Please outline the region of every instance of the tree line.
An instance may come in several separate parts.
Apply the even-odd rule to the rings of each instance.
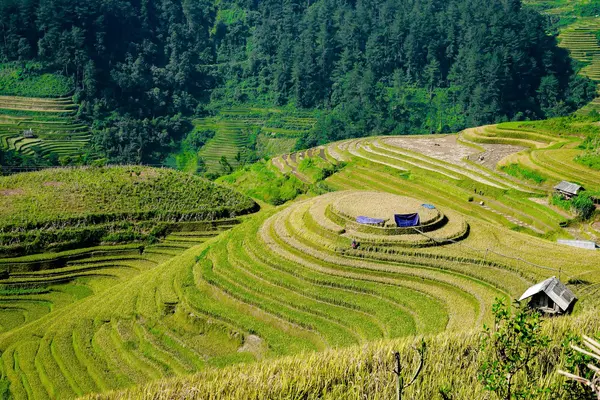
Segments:
[[[73,78],[76,86],[75,99],[81,106],[80,116],[92,125],[95,146],[113,162],[160,162],[191,129],[190,118],[223,105],[245,103],[322,109],[326,111],[300,146],[309,146],[328,141],[371,134],[449,132],[471,126],[508,120],[534,119],[563,115],[580,107],[595,95],[595,85],[588,79],[577,76],[567,52],[557,46],[556,37],[546,34],[546,18],[521,4],[520,0],[343,0],[80,0],[3,0],[0,4],[0,57],[2,61],[36,60],[45,63],[49,69]]]

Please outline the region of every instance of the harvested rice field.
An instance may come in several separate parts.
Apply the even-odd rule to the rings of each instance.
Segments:
[[[354,219],[360,216],[367,216],[373,218],[386,220],[384,225],[389,226],[394,225],[393,218],[394,214],[419,213],[421,224],[428,224],[439,217],[439,212],[435,209],[430,209],[423,207],[423,203],[417,200],[387,193],[369,192],[352,192],[339,197],[332,205],[333,209],[341,214]]]
[[[190,377],[167,378],[146,385],[89,398],[147,397],[202,396],[194,391],[200,388],[227,398],[260,398],[254,390],[276,397],[291,398],[301,391],[296,372],[309,362],[311,371],[317,371],[329,357],[341,357],[338,376],[329,364],[319,373],[306,372],[311,392],[324,375],[345,382],[348,371],[358,363],[371,371],[360,378],[372,377],[374,365],[389,366],[387,359],[399,348],[408,365],[415,366],[408,348],[423,336],[437,350],[431,353],[432,361],[424,370],[423,382],[439,382],[439,368],[468,368],[455,363],[475,363],[480,326],[492,322],[491,307],[496,297],[517,298],[527,287],[551,276],[558,276],[579,298],[573,317],[549,320],[545,326],[560,341],[565,331],[577,326],[597,324],[594,295],[600,287],[600,253],[558,245],[553,238],[571,235],[560,226],[570,215],[555,211],[540,199],[547,199],[552,183],[536,185],[481,163],[471,163],[467,157],[487,150],[476,141],[461,138],[453,143],[469,148],[460,162],[473,166],[463,170],[458,162],[438,154],[437,138],[400,137],[354,139],[315,149],[272,160],[274,166],[316,158],[345,164],[325,180],[329,193],[310,194],[278,207],[268,207],[200,249],[180,267],[189,278],[187,286],[175,279],[178,308],[184,305],[212,312],[237,327],[240,336],[255,344],[259,338],[262,350],[249,354],[258,364],[203,370]],[[468,373],[452,380],[457,387],[471,386],[463,395],[485,396],[480,383]],[[381,386],[367,388],[359,382],[356,390],[388,399],[394,390],[382,371]],[[394,214],[419,213],[420,226],[400,228],[393,223]],[[530,147],[513,144],[509,133],[506,156],[528,152]],[[431,399],[437,395],[425,387],[411,392],[414,399]],[[576,140],[539,132],[546,144]],[[361,224],[356,219],[362,216],[385,221],[377,224]],[[283,386],[256,389],[265,379]],[[240,385],[219,385],[224,376]],[[411,149],[401,147],[405,140],[411,142]],[[290,167],[280,173],[301,172]],[[322,393],[328,393],[328,385],[323,382]],[[553,353],[561,345],[553,342]],[[270,369],[275,362],[282,369]]]
[[[112,197],[151,190],[162,199],[161,210],[119,198],[111,202],[120,219],[101,226],[108,239],[133,229],[146,235],[123,243],[55,250],[52,245],[54,223],[41,228],[49,246],[35,254],[0,258],[0,375],[16,399],[76,398],[104,391],[109,398],[186,396],[177,390],[205,388],[228,398],[258,398],[247,385],[216,389],[211,377],[230,375],[233,383],[242,376],[258,377],[267,365],[322,363],[327,354],[351,357],[339,366],[346,372],[353,359],[372,365],[371,350],[384,365],[392,347],[407,350],[419,337],[438,347],[431,354],[439,365],[455,368],[467,351],[476,363],[478,333],[483,325],[493,322],[492,305],[497,297],[516,299],[530,286],[552,276],[558,277],[579,297],[572,316],[550,321],[544,326],[556,335],[553,349],[560,345],[559,333],[582,323],[600,326],[593,314],[600,287],[600,252],[560,245],[555,239],[592,235],[598,224],[597,218],[580,224],[570,212],[557,210],[549,202],[555,182],[573,177],[591,191],[597,190],[597,174],[573,159],[584,150],[578,147],[594,130],[594,122],[579,118],[562,122],[505,124],[466,131],[454,136],[376,137],[348,140],[272,159],[274,174],[302,175],[312,190],[278,207],[262,203],[259,209],[248,197],[185,175],[131,169],[105,170],[102,178],[120,182],[122,189],[94,201],[87,170],[80,173],[85,200],[77,203],[93,212]],[[17,198],[30,198],[41,204],[51,198],[31,190],[34,185],[49,193],[62,193],[68,185],[58,172],[48,171],[27,179],[28,185],[8,178],[1,194],[25,222],[26,208]],[[38,243],[40,239],[7,225],[4,242]],[[481,384],[466,374],[455,378],[455,385],[471,385],[472,392],[483,397]],[[129,225],[127,207],[139,208],[145,219]],[[313,184],[313,166],[329,167],[330,174]],[[392,387],[384,383],[367,391],[388,399]],[[423,371],[423,382],[437,382],[438,371],[430,365]],[[513,171],[536,171],[547,179],[537,183]],[[208,214],[194,214],[194,205],[221,203]],[[29,215],[43,222],[61,210],[39,207],[45,214]],[[436,398],[429,390],[411,391],[416,399]],[[185,182],[166,194],[157,193],[172,183]],[[288,387],[294,394],[265,391],[283,397],[297,396],[294,384]],[[396,214],[407,218],[408,224],[397,226]],[[384,221],[363,224],[358,216]],[[75,238],[83,232],[76,224],[71,229]],[[81,219],[81,210],[77,214],[60,218]],[[401,355],[411,366],[410,352]],[[479,162],[482,154],[494,163]],[[184,221],[194,215],[203,221]],[[165,230],[151,230],[165,222]],[[165,389],[157,396],[157,385]]]

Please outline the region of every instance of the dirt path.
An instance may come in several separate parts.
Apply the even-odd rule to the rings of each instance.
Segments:
[[[299,158],[300,160],[304,157],[299,157],[297,153],[293,153],[288,155],[283,155],[282,158],[285,163],[290,169],[292,174],[303,182],[309,184],[311,183],[309,179],[307,178],[297,170],[297,162],[296,162]]]
[[[272,160],[273,165],[283,174],[285,174],[285,168],[282,161],[282,157],[277,157]]]

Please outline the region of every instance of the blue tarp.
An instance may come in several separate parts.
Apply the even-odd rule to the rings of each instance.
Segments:
[[[419,226],[420,224],[420,218],[418,213],[415,213],[411,214],[395,214],[394,216],[396,224],[399,227],[410,227]]]
[[[375,225],[383,224],[385,221],[384,219],[379,219],[362,216],[358,216],[355,221],[362,224]]]
[[[430,204],[422,204],[422,207],[429,209],[435,209],[435,206]]]

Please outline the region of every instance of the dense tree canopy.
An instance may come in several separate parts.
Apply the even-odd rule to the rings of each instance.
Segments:
[[[95,142],[113,161],[158,162],[190,128],[188,117],[203,110],[206,103],[224,104],[244,101],[329,110],[302,144],[307,145],[334,139],[380,133],[410,133],[458,130],[467,126],[511,119],[540,118],[568,113],[590,99],[596,90],[589,80],[575,76],[566,51],[557,47],[555,38],[546,34],[545,21],[537,12],[522,7],[520,0],[221,0],[17,0],[2,0],[0,7],[0,57],[3,61],[36,59],[73,78],[77,87],[76,98],[82,105],[82,117],[93,122]]]

